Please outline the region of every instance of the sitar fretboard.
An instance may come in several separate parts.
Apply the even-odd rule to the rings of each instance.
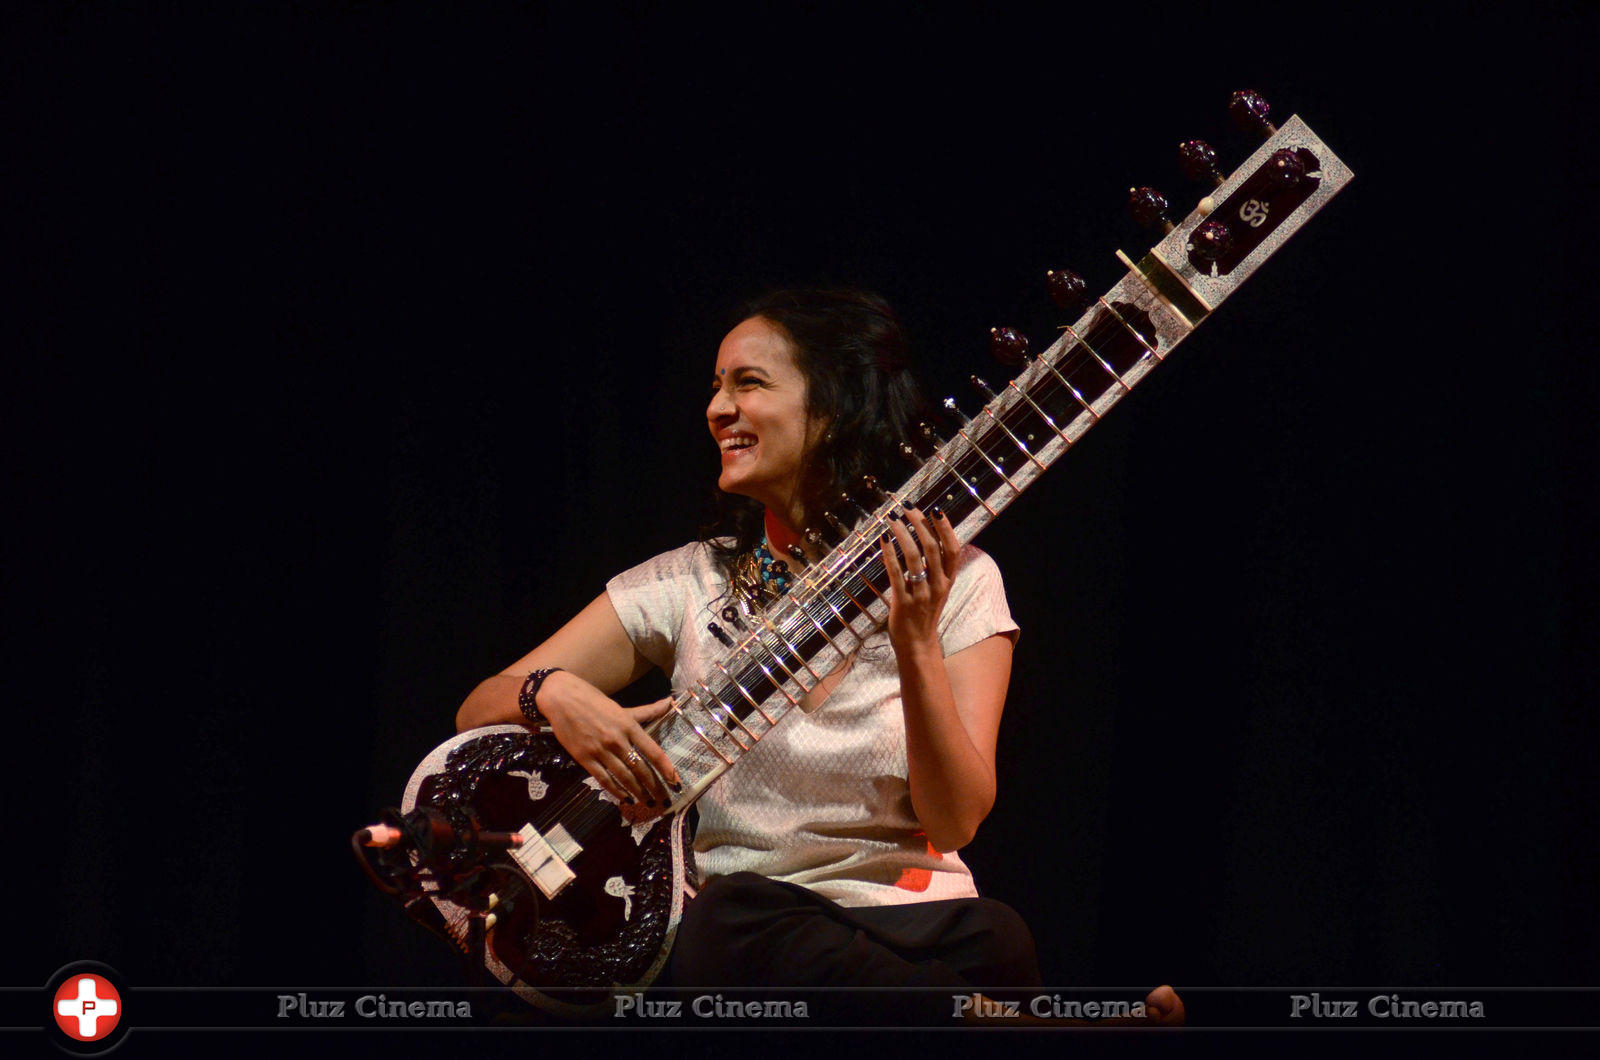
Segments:
[[[1318,209],[1353,176],[1298,118],[1292,118],[1137,265],[1123,258],[1130,271],[949,439],[935,441],[932,454],[894,494],[861,519],[828,554],[799,574],[790,593],[764,613],[750,613],[706,675],[675,696],[675,709],[653,732],[686,780],[679,806],[691,801],[759,742],[820,681],[887,620],[888,577],[878,548],[890,514],[910,504],[925,510],[936,503],[948,515],[961,542],[968,542],[1070,448]],[[1240,229],[1249,251],[1206,262],[1195,255],[1191,237],[1199,226],[1218,217]],[[1271,181],[1270,158],[1289,149],[1305,163],[1306,175],[1295,187],[1279,188]]]

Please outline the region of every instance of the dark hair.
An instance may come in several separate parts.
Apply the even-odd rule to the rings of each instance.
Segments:
[[[912,430],[925,413],[925,405],[911,371],[907,342],[898,318],[883,298],[867,291],[844,288],[799,288],[774,291],[745,304],[734,324],[757,316],[778,328],[791,342],[795,362],[807,384],[807,412],[824,420],[827,427],[808,455],[798,491],[806,525],[830,534],[822,513],[840,509],[842,493],[859,490],[863,476],[873,475],[884,490],[898,486],[913,468],[900,449],[912,441]],[[702,540],[732,537],[732,546],[713,545],[724,562],[758,544],[763,538],[763,508],[757,501],[718,492],[716,519],[703,531]]]

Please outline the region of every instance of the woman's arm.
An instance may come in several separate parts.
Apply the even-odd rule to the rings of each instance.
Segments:
[[[537,705],[559,742],[607,791],[622,800],[665,804],[671,800],[655,773],[642,762],[627,760],[633,750],[673,784],[680,781],[670,760],[641,727],[669,710],[670,698],[639,708],[622,708],[610,696],[644,675],[653,665],[636,650],[607,594],[600,596],[546,641],[498,675],[481,682],[464,701],[456,716],[457,731],[498,723],[525,723],[519,704],[520,691],[529,672],[557,666],[562,670],[549,676],[538,692]]]
[[[892,589],[889,628],[901,680],[912,804],[931,845],[938,851],[954,851],[969,842],[993,805],[996,791],[995,747],[1010,675],[1012,640],[1004,635],[994,635],[946,658],[938,637],[938,620],[949,593],[961,547],[947,518],[929,519],[916,510],[907,510],[906,521],[925,545],[920,551],[904,525],[895,522],[893,532],[913,574],[925,569],[926,579],[909,582],[891,546],[884,549]]]
[[[906,726],[909,779],[913,807],[931,845],[940,852],[956,850],[969,843],[994,805],[996,793],[995,752],[999,723],[1009,680],[1013,642],[1008,636],[996,634],[945,659],[935,643],[933,650],[899,658]]]

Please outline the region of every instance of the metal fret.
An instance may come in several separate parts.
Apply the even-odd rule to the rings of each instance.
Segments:
[[[1136,338],[1149,354],[1155,357],[1158,362],[1165,358],[1153,347],[1149,343],[1139,331],[1128,324],[1121,314],[1101,297],[1097,302],[1103,307],[1131,334]]]
[[[753,744],[761,739],[761,735],[750,729],[738,715],[733,712],[732,708],[721,700],[720,696],[713,695],[712,700],[715,708],[719,708],[726,717],[732,720],[750,739]],[[710,687],[702,680],[699,685],[709,693]],[[744,747],[741,742],[741,750],[747,752],[750,748]],[[735,735],[733,737],[730,729],[730,736],[735,739],[735,743],[740,743]],[[716,717],[716,710],[712,709],[712,715]],[[719,718],[719,724],[726,726]]]
[[[1083,396],[1055,367],[1047,357],[1041,357],[1038,362],[1044,366],[1079,403],[1097,423],[1101,419],[1100,414],[1095,411],[1090,403],[1085,400]]]
[[[734,760],[728,758],[688,715],[675,701],[671,709],[679,718],[693,730],[712,752],[726,764],[731,766]],[[689,697],[693,698],[692,691]]]
[[[705,705],[691,688],[690,694],[699,704],[702,710],[706,712],[727,733],[729,738],[739,749],[741,754],[748,752],[749,747],[743,744],[731,728],[720,718],[715,710]],[[723,706],[702,679],[697,683],[699,688],[707,693],[714,705]],[[738,724],[743,728],[743,726],[724,705],[723,711]]]
[[[1037,458],[1027,447],[1003,422],[986,404],[982,411],[1009,437],[1022,453],[1042,471],[1047,470],[1047,466],[1041,462]]]
[[[1119,373],[1091,346],[1079,337],[1072,327],[1066,326],[1065,331],[1073,340],[1087,350],[1090,354],[1112,377],[1123,389],[1125,393],[1131,393],[1131,386],[1124,381]]]
[[[757,666],[774,688],[787,699],[792,707],[799,707],[799,702],[786,691],[781,680],[774,677],[768,669],[750,649],[751,640],[745,640],[738,649]],[[757,709],[770,724],[776,724],[776,720],[765,714],[758,705]]]
[[[719,660],[713,660],[713,665],[722,672],[732,686],[739,691],[746,701],[750,703],[753,709],[767,721],[770,726],[776,723],[762,711],[759,704],[725,666]],[[759,736],[752,735],[754,739],[759,740]],[[750,731],[747,726],[743,726],[742,721],[740,725]]]
[[[848,653],[839,647],[823,626],[802,602],[797,600],[794,605],[812,624],[842,658],[847,657]],[[806,669],[811,670],[808,663]],[[811,671],[815,676],[815,671]]]
[[[1020,494],[1021,490],[1010,478],[1006,473],[983,449],[971,436],[967,434],[964,428],[958,428],[957,432],[996,472],[1014,492]]]
[[[819,683],[823,679],[809,665],[798,650],[792,645],[782,633],[763,613],[760,618],[764,627],[798,660],[803,668]],[[794,680],[804,693],[808,693],[812,690],[806,687],[801,679],[789,667],[775,651],[773,657],[775,662]]]
[[[961,483],[964,487],[992,517],[998,514],[985,500],[943,457],[939,451],[935,450],[933,458],[938,460],[957,481]]]
[[[1033,400],[1023,388],[1017,386],[1014,380],[1007,384],[1033,407],[1045,424],[1065,442],[1070,445],[1071,441],[1062,429],[1058,427],[1046,411]],[[1041,468],[1047,468],[1041,464]]]
[[[860,570],[853,568],[840,578],[840,588],[860,610],[864,614],[869,614],[868,609],[870,602],[863,604],[850,589],[848,583],[852,576],[864,584],[881,601],[882,596]],[[870,550],[864,550],[862,556],[870,555]]]
[[[851,620],[846,617],[832,602],[829,598],[827,589],[825,587],[821,595],[824,604],[840,619],[846,631],[853,631],[851,627]],[[848,567],[845,573],[838,576],[841,581],[848,577]],[[848,590],[846,594],[848,597]]]

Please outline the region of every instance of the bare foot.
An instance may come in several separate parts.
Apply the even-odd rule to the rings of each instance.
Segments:
[[[971,1025],[1051,1027],[1180,1027],[1186,1023],[1186,1012],[1182,1000],[1170,985],[1161,985],[1145,997],[1145,1013],[1143,1017],[1110,1017],[1092,1020],[1083,1018],[1036,1016],[1029,1011],[1029,1006],[1015,1001],[1003,1001],[987,998],[981,994],[974,994],[962,1014],[963,1021]]]
[[[1186,1021],[1186,1012],[1183,1002],[1170,985],[1161,985],[1146,996],[1146,1024],[1160,1026],[1183,1026]]]

